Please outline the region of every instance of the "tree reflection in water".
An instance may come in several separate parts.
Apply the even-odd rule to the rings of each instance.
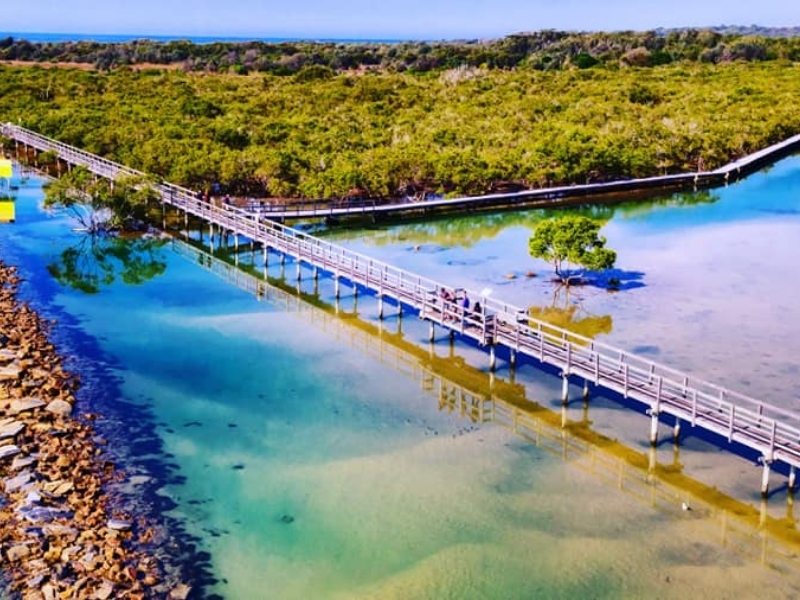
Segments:
[[[575,294],[570,292],[570,287],[563,285],[559,285],[554,292],[552,304],[548,306],[532,306],[528,308],[528,314],[533,318],[590,339],[594,339],[598,335],[611,333],[613,326],[613,320],[611,315],[596,316],[588,313],[583,306],[581,298]],[[556,334],[555,329],[551,333]]]
[[[95,234],[97,235],[83,235],[78,243],[63,250],[56,260],[47,267],[51,275],[61,284],[88,294],[98,293],[102,287],[110,285],[118,280],[130,285],[138,285],[164,273],[166,266],[162,251],[165,240],[148,236],[131,237]]]

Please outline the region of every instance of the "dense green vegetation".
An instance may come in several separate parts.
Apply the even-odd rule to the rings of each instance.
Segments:
[[[217,182],[228,192],[258,196],[322,198],[350,196],[393,197],[419,193],[474,194],[516,186],[535,187],[708,169],[800,132],[796,98],[800,97],[800,66],[785,60],[733,63],[721,65],[681,62],[652,67],[620,67],[619,63],[550,71],[528,68],[500,69],[461,67],[439,72],[334,72],[323,67],[302,70],[296,76],[196,74],[175,70],[116,69],[110,72],[33,67],[0,67],[0,117],[180,184],[206,190]]]

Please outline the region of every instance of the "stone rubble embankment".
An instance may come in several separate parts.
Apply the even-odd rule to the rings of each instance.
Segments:
[[[140,599],[153,598],[186,599],[192,588],[168,578],[161,563],[144,549],[156,534],[147,522],[115,509],[107,485],[125,476],[104,455],[103,447],[91,425],[96,415],[73,416],[78,378],[66,372],[53,344],[48,339],[46,323],[27,305],[17,300],[18,277],[15,268],[0,264],[0,569],[3,575],[0,596],[25,600],[88,599]]]

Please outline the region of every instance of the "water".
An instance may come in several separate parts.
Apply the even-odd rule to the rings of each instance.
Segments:
[[[690,436],[677,456],[669,443],[656,450],[657,474],[647,472],[646,418],[598,394],[586,413],[578,402],[565,412],[569,427],[560,429],[559,380],[525,363],[512,378],[505,367],[490,377],[482,350],[440,340],[430,349],[424,343],[427,328],[412,315],[379,323],[374,298],[344,294],[336,316],[331,281],[318,282],[316,307],[273,289],[260,301],[202,268],[192,250],[181,245],[156,247],[125,276],[156,274],[137,285],[125,285],[116,259],[109,259],[97,293],[88,295],[54,281],[46,272],[78,238],[62,218],[45,216],[37,209],[40,192],[32,180],[19,191],[17,224],[0,229],[2,257],[20,264],[28,280],[23,292],[92,341],[94,348],[78,365],[103,364],[119,382],[110,396],[80,398],[84,408],[104,407],[120,414],[141,406],[162,443],[158,460],[174,463],[183,479],[164,481],[159,493],[176,502],[169,513],[200,539],[200,550],[209,552],[216,583],[205,591],[231,598],[486,598],[793,597],[800,591],[794,544],[782,542],[790,529],[784,492],[772,497],[759,526],[758,470],[746,461],[717,451],[705,441]],[[780,231],[791,245],[799,219],[746,208],[749,198],[786,193],[781,211],[796,203],[797,163],[790,159],[766,174],[721,192],[716,203],[616,213],[605,229],[611,243],[620,250],[620,270],[644,274],[618,295],[584,289],[581,311],[612,316],[613,330],[605,336],[621,343],[654,345],[653,355],[685,358],[704,373],[721,360],[695,348],[681,351],[681,340],[702,337],[679,315],[703,309],[714,324],[752,306],[746,285],[734,301],[728,290],[748,256],[747,274],[762,283],[761,267],[782,271],[792,264],[778,249]],[[520,253],[533,216],[507,216],[420,227],[394,227],[343,241],[419,271],[526,303],[551,302],[552,290],[542,268]],[[787,297],[778,316],[761,303],[757,339],[744,339],[726,331],[719,345],[742,361],[756,355],[773,375],[775,387],[792,390],[798,378],[773,371],[773,361],[758,355],[766,337],[782,341],[797,310]],[[776,281],[781,295],[791,293],[796,282],[787,276]],[[706,253],[690,262],[678,248],[704,248]],[[682,297],[703,277],[703,283],[687,308]],[[472,395],[497,398],[481,408],[470,403]],[[728,252],[714,251],[708,240],[727,241]],[[301,288],[311,295],[315,286],[306,272]],[[730,244],[759,242],[761,253]],[[514,405],[527,407],[513,429]],[[731,498],[712,502],[713,486]],[[681,274],[687,261],[695,267],[688,281]],[[542,274],[533,280],[523,275],[531,267]],[[280,267],[272,260],[269,275],[278,278]],[[447,237],[447,227],[465,230]]]
[[[367,43],[371,44],[398,43],[404,40],[396,39],[381,39],[321,38],[309,39],[296,37],[228,36],[166,35],[140,34],[113,34],[79,33],[23,32],[0,32],[0,39],[10,37],[16,40],[24,39],[33,43],[58,43],[88,41],[106,44],[125,43],[141,40],[148,40],[164,43],[187,40],[195,44],[228,43],[244,43],[254,41],[269,43],[296,42],[312,42],[346,44]]]

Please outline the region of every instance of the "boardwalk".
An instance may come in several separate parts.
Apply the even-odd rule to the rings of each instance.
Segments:
[[[656,510],[680,518],[684,501],[711,520],[705,524],[708,538],[767,567],[796,576],[800,573],[800,562],[794,558],[800,548],[800,531],[786,524],[795,522],[791,498],[784,519],[768,515],[766,499],[757,508],[720,493],[718,489],[683,474],[678,446],[670,452],[672,463],[657,463],[655,447],[644,453],[639,448],[631,448],[590,429],[591,407],[584,405],[579,422],[567,422],[566,406],[559,414],[528,398],[524,385],[501,380],[469,366],[460,368],[454,377],[451,360],[430,354],[429,349],[404,338],[400,319],[389,325],[351,318],[348,310],[334,312],[334,305],[320,306],[318,293],[314,302],[305,300],[309,294],[285,279],[266,281],[178,239],[173,239],[170,248],[182,258],[209,271],[229,284],[272,304],[329,335],[337,344],[353,348],[414,381],[437,401],[440,409],[473,423],[490,423],[498,425],[558,458],[588,473],[601,482]]]
[[[790,466],[789,487],[795,487],[795,468],[800,466],[800,415],[689,375],[615,347],[589,339],[529,317],[525,310],[494,297],[484,297],[472,290],[467,290],[471,299],[481,301],[481,313],[466,311],[455,301],[442,299],[440,291],[451,286],[382,262],[234,207],[218,207],[197,199],[192,191],[167,183],[156,185],[164,206],[171,206],[208,222],[210,227],[251,240],[262,247],[265,262],[270,249],[293,259],[299,280],[303,263],[312,268],[316,277],[320,271],[333,276],[337,297],[341,280],[378,296],[381,317],[386,300],[399,310],[410,309],[429,322],[432,339],[438,326],[487,346],[491,368],[495,366],[497,348],[506,348],[512,364],[522,355],[558,369],[563,375],[563,402],[567,401],[569,378],[611,390],[645,405],[651,416],[650,442],[655,444],[659,420],[668,417],[678,429],[683,423],[712,432],[732,443],[738,443],[759,453],[763,463],[761,491],[767,495],[770,469],[773,462],[780,461]],[[84,166],[98,175],[114,179],[142,174],[129,168],[7,124],[0,128],[2,135],[42,150],[55,151],[64,162]]]

